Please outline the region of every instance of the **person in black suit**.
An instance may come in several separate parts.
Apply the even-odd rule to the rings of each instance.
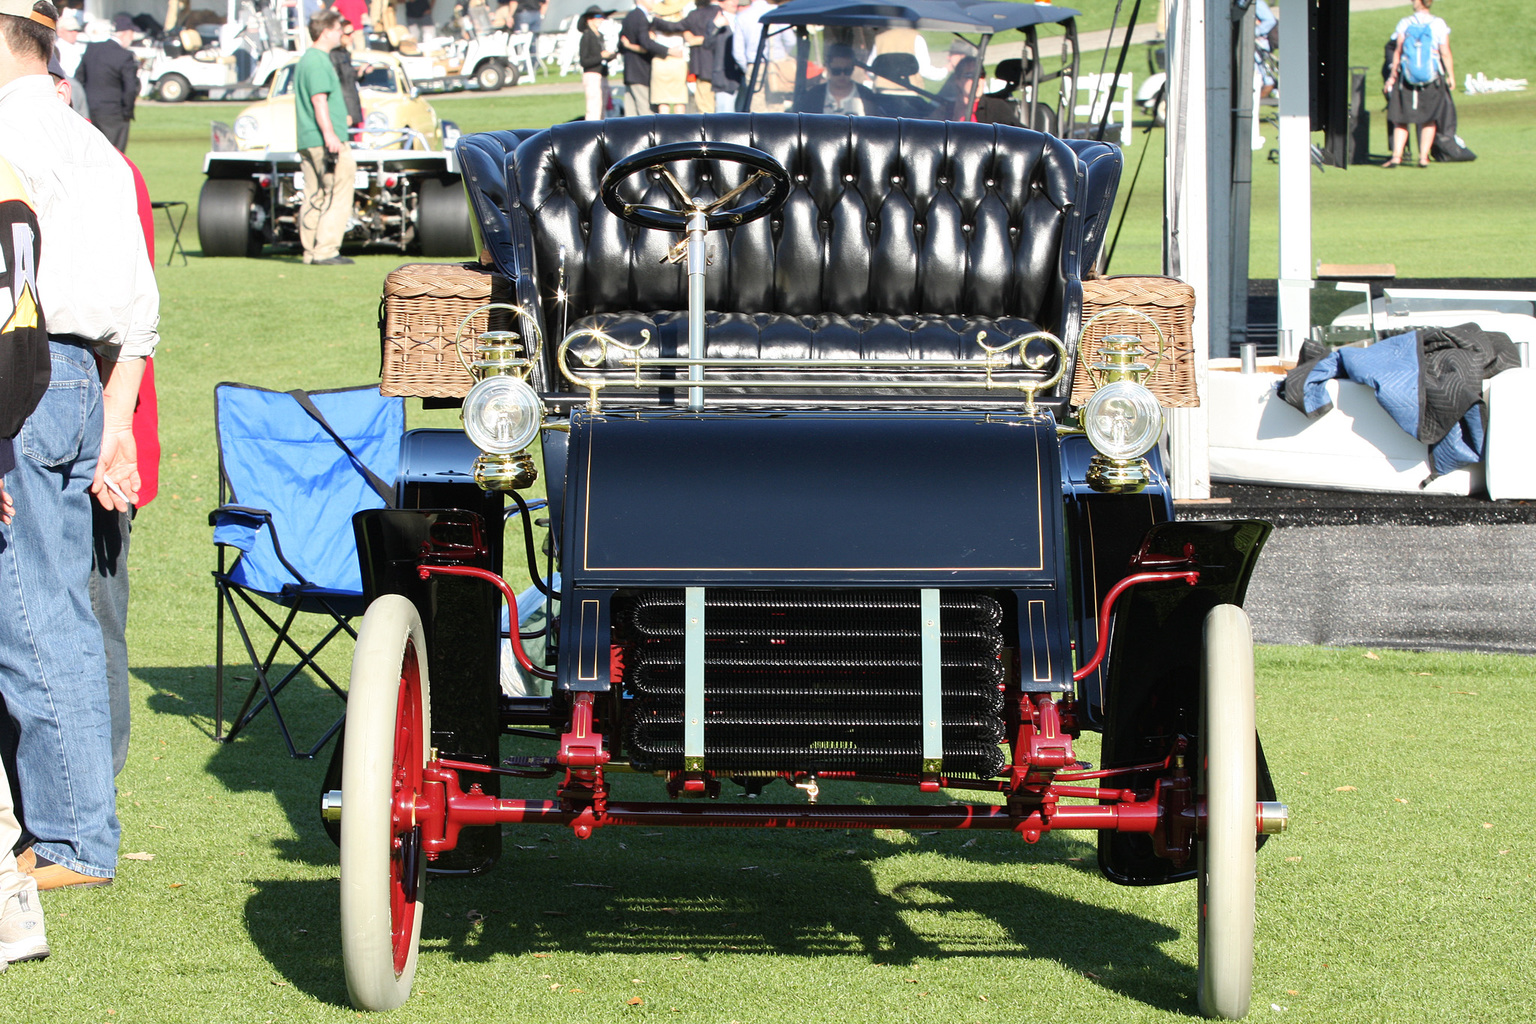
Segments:
[[[872,90],[854,80],[853,75],[858,66],[854,49],[848,44],[833,44],[825,47],[826,75],[824,82],[810,87],[797,98],[793,109],[798,112],[856,115],[877,115],[882,113],[879,96]]]
[[[652,12],[655,5],[654,0],[636,0],[635,6],[622,21],[620,44],[623,57],[623,81],[627,88],[625,114],[629,116],[642,116],[651,114],[655,111],[650,98],[652,60],[658,56],[669,56],[670,50],[655,40],[651,32]]]
[[[128,15],[119,13],[115,18],[112,39],[86,46],[76,77],[84,88],[93,123],[121,153],[126,151],[139,85],[137,62],[128,47],[136,28]]]

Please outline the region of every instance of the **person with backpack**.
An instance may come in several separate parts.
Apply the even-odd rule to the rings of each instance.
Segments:
[[[1401,166],[1406,147],[1409,125],[1420,125],[1418,167],[1428,167],[1438,125],[1449,117],[1455,80],[1454,63],[1449,41],[1450,30],[1443,19],[1429,14],[1433,0],[1413,0],[1413,13],[1400,21],[1392,37],[1396,44],[1384,86],[1388,99],[1387,118],[1393,124],[1392,153],[1384,168]]]

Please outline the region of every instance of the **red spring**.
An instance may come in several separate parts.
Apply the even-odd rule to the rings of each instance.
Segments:
[[[1091,659],[1073,674],[1074,681],[1081,681],[1098,669],[1107,651],[1110,633],[1110,619],[1114,604],[1124,591],[1140,583],[1183,580],[1192,586],[1198,582],[1200,573],[1196,570],[1169,572],[1153,572],[1133,574],[1121,580],[1108,592],[1100,609],[1098,619],[1098,640],[1097,647]]]
[[[533,665],[525,650],[516,613],[517,605],[516,596],[504,579],[498,575],[487,570],[466,566],[422,565],[418,567],[419,578],[426,580],[432,575],[449,575],[473,577],[492,583],[501,591],[507,603],[514,656],[521,667],[532,675],[543,679],[554,680],[557,674]]]

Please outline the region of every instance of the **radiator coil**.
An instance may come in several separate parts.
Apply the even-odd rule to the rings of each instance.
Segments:
[[[921,771],[921,628],[918,591],[775,591],[709,590],[705,599],[705,764],[716,771],[831,771],[915,775]],[[940,600],[941,668],[945,774],[990,778],[1004,766],[1002,605],[990,595],[946,590]],[[630,710],[624,745],[638,770],[681,770],[683,764],[684,635],[682,590],[655,590],[617,596],[613,608],[614,642],[625,647],[625,684]]]

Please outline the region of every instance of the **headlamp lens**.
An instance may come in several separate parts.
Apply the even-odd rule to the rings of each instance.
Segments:
[[[239,141],[248,145],[260,144],[263,140],[263,133],[260,124],[256,118],[250,115],[242,115],[235,120],[233,127],[234,134]]]
[[[1107,458],[1124,460],[1138,458],[1155,445],[1162,430],[1162,410],[1155,396],[1143,385],[1130,381],[1118,381],[1098,389],[1089,399],[1082,411],[1083,426],[1092,445]]]
[[[516,377],[496,376],[480,381],[472,387],[463,404],[463,417],[466,433],[472,442],[483,451],[492,454],[512,454],[523,450],[537,438],[543,420],[543,405],[538,395],[528,383]]]

